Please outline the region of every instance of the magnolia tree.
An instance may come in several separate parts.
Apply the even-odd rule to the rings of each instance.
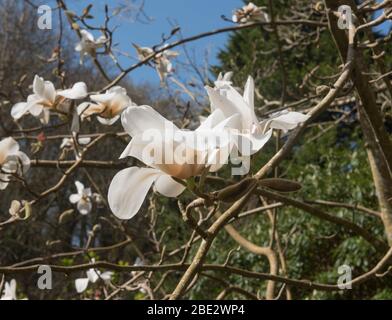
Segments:
[[[89,5],[81,12],[71,11],[68,1],[58,0],[47,6],[47,19],[57,16],[59,38],[53,40],[55,48],[48,62],[56,65],[53,75],[28,74],[10,90],[19,90],[21,94],[4,95],[0,149],[0,184],[1,204],[0,239],[4,252],[0,266],[2,299],[34,298],[141,299],[174,299],[200,297],[194,293],[202,278],[210,279],[214,290],[204,293],[204,298],[292,299],[294,291],[348,291],[377,277],[382,281],[388,274],[392,253],[392,145],[384,120],[391,107],[392,85],[383,47],[390,42],[390,36],[375,40],[371,27],[379,25],[392,17],[391,1],[365,1],[359,5],[350,0],[317,2],[289,1],[291,15],[278,15],[273,1],[264,1],[263,7],[249,2],[241,8],[233,8],[232,18],[225,18],[228,27],[186,37],[181,32],[181,26],[176,26],[162,37],[162,42],[149,47],[132,43],[132,35],[123,40],[133,44],[128,51],[138,61],[124,68],[114,41],[116,30],[112,23],[124,8],[114,10],[109,4],[103,7],[104,22],[94,18],[91,13],[93,6]],[[333,108],[342,115],[332,126],[353,115],[344,108],[355,100],[355,107],[369,159],[370,171],[378,201],[378,208],[366,208],[358,204],[302,200],[295,194],[302,189],[301,182],[287,178],[292,154],[301,152],[300,146],[308,142],[301,137],[316,125],[327,131],[319,117]],[[367,267],[364,273],[352,277],[350,265],[334,279],[323,282],[299,279],[291,275],[281,238],[290,238],[290,234],[279,234],[278,212],[287,207],[293,207],[320,220],[340,227],[341,238],[354,234],[375,248],[378,263]],[[186,44],[221,33],[236,33],[245,30],[259,30],[275,38],[274,46],[267,55],[276,55],[271,69],[281,71],[281,100],[268,100],[260,91],[260,70],[252,70],[243,82],[235,81],[237,70],[226,70],[210,81],[210,71],[201,68],[191,59]],[[303,96],[289,95],[286,56],[292,48],[300,49],[317,34],[317,39],[327,37],[334,40],[334,55],[341,58],[341,65],[334,66],[328,75],[317,76],[317,64],[298,85]],[[175,103],[187,106],[182,110],[160,112],[152,99],[135,98],[126,88],[126,78],[135,68],[155,68],[161,85]],[[270,242],[266,244],[240,233],[243,220],[251,221],[258,215],[265,215],[268,221]],[[328,207],[344,207],[378,220],[383,226],[383,233],[377,233],[349,218],[327,211]],[[69,45],[74,51],[67,59],[72,59],[104,81],[71,78],[63,53]],[[13,253],[24,248],[11,246],[10,238],[34,225],[39,241],[29,232],[34,249],[23,255]],[[262,260],[263,268],[256,270],[237,264],[233,258],[237,247]],[[231,250],[222,252],[217,239],[227,233],[234,244]],[[130,9],[137,18],[148,18],[141,5],[132,4]],[[41,26],[48,22],[38,14],[41,3],[28,1],[31,10],[36,10]],[[257,286],[238,285],[238,279],[257,281]],[[211,263],[211,255],[219,253],[223,260]],[[200,78],[189,83],[186,79],[195,74]],[[377,9],[382,12],[376,20],[372,15]],[[182,57],[184,67],[174,68]],[[71,42],[63,39],[69,30]],[[29,242],[21,239],[18,234],[16,241]]]

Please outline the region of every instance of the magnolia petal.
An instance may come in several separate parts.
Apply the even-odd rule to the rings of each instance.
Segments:
[[[217,109],[213,111],[207,118],[201,119],[203,117],[199,117],[201,121],[201,122],[200,126],[194,131],[198,131],[211,129],[217,125],[225,119],[224,115],[222,111],[218,109]]]
[[[180,195],[185,189],[185,186],[177,182],[171,177],[169,175],[161,174],[163,175],[159,176],[155,182],[154,187],[155,185],[155,190],[161,194],[167,197],[176,197]]]
[[[77,208],[81,215],[86,215],[90,213],[92,209],[92,205],[91,201],[86,200],[82,199],[81,200],[77,202]]]
[[[86,145],[90,143],[91,142],[91,138],[89,137],[79,137],[78,139],[78,143],[81,145]]]
[[[153,183],[157,178],[161,174],[159,170],[148,168],[131,167],[121,171],[115,175],[109,187],[108,198],[109,205],[114,214],[120,219],[130,219],[137,214],[142,205],[147,194]]]
[[[72,88],[64,90],[59,90],[56,94],[65,98],[74,100],[79,99],[85,98],[88,94],[87,93],[87,87],[85,83],[83,82],[78,82],[74,84]]]
[[[227,99],[231,101],[237,108],[241,113],[243,125],[245,129],[246,129],[250,128],[253,123],[258,123],[257,117],[256,116],[254,112],[254,106],[248,104],[241,94],[237,93],[239,92],[232,87],[230,85],[225,91],[225,92]],[[251,81],[247,84],[249,88],[250,86],[249,91],[252,87],[252,81]],[[249,95],[253,94],[253,92],[250,92]],[[252,99],[250,100],[253,100],[253,96]]]
[[[245,86],[243,98],[244,100],[252,111],[253,113],[254,111],[254,81],[252,77],[250,75],[248,78]]]
[[[84,29],[80,31],[82,39],[92,41],[90,42],[94,42],[94,37],[91,33]]]
[[[12,107],[11,112],[11,116],[16,120],[20,119],[20,118],[28,112],[31,106],[31,105],[26,102],[19,102],[21,103],[17,103]]]
[[[221,110],[226,118],[228,118],[231,116],[235,114],[240,114],[242,118],[243,117],[245,112],[247,108],[246,107],[245,111],[238,107],[231,101],[226,97],[222,95],[217,91],[212,88],[207,86],[206,88],[211,104],[211,110],[214,111],[217,109]],[[250,127],[250,122],[249,125]]]
[[[10,176],[8,174],[0,173],[0,190],[5,190],[7,187],[9,183],[10,179],[9,180]]]
[[[24,152],[20,151],[19,150],[16,154],[16,155],[19,159],[22,165],[22,169],[23,173],[25,173],[29,170],[30,166],[30,162],[31,163],[29,158]]]
[[[39,117],[42,112],[44,107],[40,104],[38,103],[31,103],[30,106],[29,110],[30,114],[34,116],[35,117]]]
[[[245,134],[239,134],[238,137],[238,149],[243,156],[249,156],[254,154],[257,152],[268,142],[272,135],[272,129],[270,129],[267,133]]]
[[[75,181],[74,183],[77,189],[78,194],[82,194],[81,195],[83,194],[84,186],[80,181]]]
[[[39,118],[42,124],[48,124],[50,120],[50,110],[47,108],[43,108],[41,114],[40,113]]]
[[[99,271],[94,270],[96,269],[90,268],[86,273],[88,278],[90,282],[95,283],[99,278]],[[93,260],[92,263],[95,263],[95,260]]]
[[[41,97],[45,96],[44,95],[45,89],[45,83],[43,78],[38,76],[39,75],[35,75],[33,82],[33,92],[37,95]]]
[[[8,137],[6,138],[1,140],[0,143],[0,158],[3,158],[3,154],[4,156],[4,160],[9,155],[16,155],[19,150],[19,145],[12,137]]]
[[[280,129],[284,131],[285,132],[294,128],[299,124],[305,121],[309,118],[309,116],[298,112],[290,112],[283,114],[276,117],[272,118],[270,123],[270,127],[276,129]]]
[[[166,119],[151,107],[144,105],[142,106],[132,106],[126,109],[122,114],[121,118],[123,127],[132,137],[138,134],[142,134],[144,132],[148,130],[154,129],[154,130],[162,133],[168,130],[179,130],[173,123]]]
[[[97,115],[97,119],[101,124],[111,126],[109,125],[113,125],[120,117],[120,115],[118,115],[114,117],[109,119],[98,116]]]
[[[105,271],[107,272],[104,272],[100,274],[100,278],[106,283],[110,281],[114,273],[110,271]]]
[[[87,288],[88,287],[89,279],[87,278],[78,278],[80,279],[76,279],[75,282],[76,291],[79,293],[80,293],[84,292]]]
[[[56,91],[53,84],[49,81],[43,81],[45,80],[37,75],[36,75],[33,82],[33,92],[41,98],[47,100],[47,101],[52,103],[55,101],[56,95]]]
[[[71,194],[69,198],[69,201],[74,204],[80,201],[82,197],[80,194]]]

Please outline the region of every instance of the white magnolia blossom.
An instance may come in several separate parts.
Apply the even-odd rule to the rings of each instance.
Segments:
[[[17,280],[13,279],[9,282],[5,282],[4,287],[3,295],[1,296],[0,300],[17,300],[16,291],[16,281]]]
[[[109,187],[108,200],[110,207],[115,215],[121,219],[130,219],[138,212],[150,188],[153,184],[156,191],[167,197],[176,197],[184,191],[185,187],[174,179],[186,179],[199,175],[207,168],[211,171],[216,171],[226,163],[231,149],[230,135],[221,135],[227,127],[231,127],[238,117],[234,115],[224,119],[223,113],[219,110],[211,114],[201,126],[194,131],[181,130],[149,106],[140,106],[127,108],[122,115],[122,123],[125,130],[133,138],[120,157],[132,156],[147,164],[150,168],[131,167],[123,170],[116,174]]]
[[[163,82],[166,77],[174,71],[173,64],[172,66],[171,60],[179,55],[178,51],[169,50],[165,50],[157,54],[152,61],[154,63],[161,82]],[[139,60],[143,60],[155,52],[153,49],[148,47],[141,47],[135,44],[133,44],[137,52]]]
[[[108,271],[101,273],[100,271],[93,268],[90,268],[86,273],[87,277],[85,278],[79,278],[75,280],[75,286],[78,293],[82,293],[83,292],[87,289],[89,282],[94,283],[99,279],[103,280],[105,283],[109,283],[112,277],[113,273],[114,272]],[[92,259],[92,263],[96,262],[94,261],[96,260]]]
[[[249,2],[248,4],[239,9],[235,10],[234,15],[233,13],[232,20],[233,22],[242,24],[250,22],[267,22],[269,21],[269,17],[267,13],[263,10],[266,10],[266,7],[259,7],[254,4],[255,3]]]
[[[98,121],[105,125],[111,125],[116,122],[119,118],[122,111],[129,106],[134,105],[132,101],[128,95],[125,89],[119,86],[112,87],[103,94],[91,95],[90,99],[95,103],[85,102],[78,106],[78,114],[84,119],[91,116],[96,113]]]
[[[30,166],[30,160],[26,154],[19,150],[19,145],[11,136],[0,141],[0,190],[3,190],[7,187],[11,177],[14,174],[21,175],[27,172]]]
[[[22,202],[21,202],[17,200],[12,200],[9,210],[9,213],[12,217],[17,218],[19,217],[19,213],[22,207]]]
[[[89,55],[93,57],[97,56],[96,55],[96,51],[98,48],[102,48],[108,41],[108,39],[103,35],[96,39],[94,37],[91,33],[86,30],[81,30],[80,32],[81,38],[80,40],[75,47],[75,51],[80,52],[80,64],[83,64],[83,60],[85,55]]]
[[[80,214],[85,215],[89,214],[91,212],[92,208],[92,199],[93,195],[91,189],[89,188],[85,188],[83,184],[79,181],[75,181],[75,185],[77,189],[77,193],[76,194],[72,194],[70,195],[69,200],[72,204],[77,204],[77,208],[80,213]]]
[[[75,83],[72,88],[64,90],[56,90],[52,82],[43,80],[43,78],[36,75],[33,82],[33,94],[28,96],[27,101],[18,103],[13,106],[11,110],[11,115],[16,121],[26,114],[29,113],[35,117],[39,118],[41,122],[45,124],[49,123],[50,114],[50,110],[58,110],[66,112],[64,103],[67,99],[72,100],[81,99],[87,96],[87,85],[83,82]]]
[[[68,148],[69,149],[74,149],[74,139],[72,138],[63,138],[62,142],[60,146],[60,149]],[[77,140],[78,144],[81,145],[86,145],[90,143],[91,142],[91,138],[89,137],[79,137]]]
[[[232,86],[232,82],[231,79],[233,75],[233,72],[226,72],[225,74],[219,73],[217,80],[214,82],[215,88],[215,89],[222,90],[223,92],[231,86]]]
[[[298,124],[307,120],[310,117],[298,112],[291,112],[285,111],[275,115],[268,119],[261,121],[258,120],[254,110],[254,82],[253,78],[249,76],[245,87],[243,96],[230,85],[226,83],[224,89],[221,87],[216,88],[206,87],[210,99],[212,111],[221,110],[226,118],[227,118],[239,113],[241,121],[239,126],[232,129],[238,129],[237,134],[236,145],[240,153],[244,156],[249,156],[260,150],[268,141],[272,134],[272,129],[280,129],[286,132],[291,129],[295,128]]]

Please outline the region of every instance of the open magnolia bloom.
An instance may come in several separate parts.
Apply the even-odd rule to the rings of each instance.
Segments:
[[[77,208],[79,212],[83,215],[85,215],[91,212],[92,208],[92,196],[93,198],[92,192],[90,188],[85,188],[83,184],[79,181],[75,181],[75,185],[77,189],[77,193],[75,194],[71,194],[69,198],[69,201],[73,204],[77,203]]]
[[[280,129],[285,132],[296,127],[300,123],[305,121],[310,117],[301,113],[284,111],[260,122],[258,120],[254,110],[254,82],[253,78],[249,76],[245,87],[243,96],[230,85],[226,84],[224,90],[217,88],[206,87],[210,99],[212,111],[221,110],[226,118],[233,116],[235,114],[240,114],[240,129],[235,133],[237,136],[236,145],[240,153],[244,156],[249,156],[260,150],[268,141],[271,137],[272,133],[272,129]]]
[[[17,300],[16,291],[16,281],[17,280],[13,279],[9,282],[5,282],[4,287],[3,295],[1,296],[0,300]]]
[[[269,21],[269,17],[267,13],[263,10],[266,10],[266,7],[257,7],[254,3],[250,2],[248,4],[239,9],[235,10],[234,15],[233,13],[232,20],[233,22],[242,24],[250,22],[267,22]]]
[[[86,30],[81,30],[80,33],[81,37],[80,40],[75,47],[75,51],[80,52],[80,64],[83,64],[83,60],[85,55],[89,55],[93,57],[96,57],[96,50],[103,47],[108,41],[108,39],[103,35],[96,39],[94,37],[91,33]]]
[[[225,74],[219,73],[217,80],[214,82],[215,88],[215,89],[222,90],[224,93],[224,90],[229,89],[232,84],[231,77],[232,79],[233,73],[234,72],[226,72]]]
[[[199,175],[206,170],[216,171],[226,163],[232,146],[231,135],[225,128],[235,126],[235,122],[238,122],[238,115],[234,115],[225,119],[222,112],[218,110],[210,115],[200,127],[193,131],[181,130],[149,106],[139,106],[126,109],[122,115],[122,122],[124,129],[133,138],[120,157],[132,156],[145,163],[149,168],[130,167],[117,173],[110,185],[108,195],[108,201],[111,209],[116,216],[121,219],[130,219],[139,211],[150,188],[153,184],[156,191],[167,197],[178,197],[185,189],[183,184],[176,181]]]
[[[30,166],[30,160],[26,154],[19,150],[19,145],[11,136],[0,141],[0,190],[4,190],[8,185],[9,181],[13,174],[16,174],[20,176],[25,173],[26,173]]]
[[[64,149],[65,148],[70,149],[74,149],[74,139],[72,138],[63,138],[62,142],[60,146],[60,149]],[[80,137],[77,139],[77,143],[80,145],[86,145],[90,143],[91,142],[91,138],[89,137]]]
[[[27,101],[18,103],[13,106],[11,110],[11,116],[16,120],[20,119],[23,116],[28,113],[40,119],[41,122],[45,124],[49,123],[50,114],[50,110],[57,110],[63,112],[68,112],[65,103],[67,99],[72,100],[81,99],[87,96],[87,85],[83,82],[75,83],[72,88],[64,90],[56,90],[52,82],[46,81],[42,78],[36,75],[33,82],[33,94],[28,96]]]
[[[82,293],[83,292],[87,289],[89,282],[94,283],[99,279],[103,280],[105,283],[109,283],[114,272],[108,271],[102,273],[98,270],[91,268],[86,273],[87,277],[85,278],[79,278],[75,280],[75,286],[78,293]],[[92,260],[93,264],[95,261],[93,258]]]
[[[132,101],[128,96],[126,90],[120,86],[116,86],[106,91],[104,94],[92,95],[91,94],[90,99],[95,103],[84,102],[78,106],[78,114],[81,116],[82,120],[95,114],[99,122],[105,125],[111,125],[116,122],[119,118],[122,111],[129,106],[134,105]]]
[[[157,54],[152,61],[154,63],[161,82],[163,82],[168,75],[174,71],[173,66],[171,62],[171,59],[176,57],[180,54],[178,52],[171,50],[165,50]],[[133,44],[137,52],[139,60],[143,60],[155,52],[153,49],[148,47],[141,47],[135,44]]]

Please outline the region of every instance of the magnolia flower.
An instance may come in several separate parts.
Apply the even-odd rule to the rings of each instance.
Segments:
[[[233,22],[243,24],[249,22],[268,22],[269,18],[268,14],[263,11],[267,8],[265,7],[258,7],[250,1],[248,4],[239,9],[235,10],[234,15],[233,13],[232,20]]]
[[[184,190],[185,186],[174,179],[186,179],[199,175],[205,170],[216,171],[226,163],[230,150],[230,135],[223,135],[225,127],[236,121],[236,114],[224,120],[223,113],[219,110],[210,115],[200,127],[194,131],[181,130],[149,106],[141,106],[127,108],[122,115],[122,123],[125,130],[133,138],[120,157],[132,156],[147,164],[150,168],[131,167],[123,170],[116,174],[110,185],[108,195],[108,201],[111,209],[116,216],[121,219],[130,219],[138,212],[150,188],[153,184],[156,191],[167,197],[178,197]]]
[[[108,40],[104,35],[95,40],[93,35],[89,32],[86,30],[81,30],[80,33],[81,37],[80,40],[75,47],[75,51],[80,52],[80,64],[83,64],[83,60],[85,55],[89,55],[93,57],[97,56],[96,55],[96,49],[103,47]]]
[[[75,194],[71,194],[69,198],[69,201],[73,204],[77,203],[77,208],[79,212],[83,215],[85,215],[91,212],[92,208],[92,196],[93,196],[90,188],[85,188],[83,184],[79,181],[75,181],[75,185],[77,189],[77,193]]]
[[[270,118],[259,122],[254,110],[254,82],[253,78],[249,76],[242,96],[230,85],[226,84],[225,89],[206,87],[210,99],[212,111],[217,110],[221,110],[226,118],[239,113],[241,119],[239,127],[232,129],[239,129],[236,134],[237,138],[236,145],[238,149],[243,156],[249,156],[260,150],[268,141],[272,134],[272,129],[280,129],[286,132],[291,129],[295,128],[298,124],[307,120],[310,117],[298,112],[291,112],[285,111],[281,113],[274,115]]]
[[[22,202],[21,202],[17,200],[12,200],[9,210],[9,214],[14,218],[18,218],[19,217],[19,213],[22,207]]]
[[[86,272],[87,276],[86,278],[79,278],[75,280],[75,286],[78,293],[82,293],[83,292],[87,289],[88,285],[89,282],[94,283],[99,279],[103,280],[105,283],[109,283],[114,272],[108,271],[102,273],[98,270],[91,268]],[[95,259],[92,259],[92,262],[95,263]]]
[[[170,60],[171,59],[176,57],[180,54],[178,52],[170,50],[165,50],[157,54],[152,61],[154,63],[160,79],[162,83],[167,76],[167,75],[173,72],[174,70],[173,66]],[[133,44],[137,52],[139,60],[143,60],[154,53],[154,49],[147,47],[141,47],[135,44]]]
[[[16,283],[15,279],[13,279],[9,282],[5,282],[5,284],[3,294],[0,299],[1,300],[17,300],[16,291]]]
[[[172,64],[170,60],[171,59],[178,56],[178,52],[169,50],[166,50],[159,55],[156,60],[157,62],[156,69],[158,73],[161,82],[163,82],[166,77],[174,71],[173,65]]]
[[[132,44],[136,50],[137,54],[139,60],[143,60],[154,53],[154,50],[152,48],[148,47],[141,47],[136,44],[132,43]]]
[[[16,120],[20,119],[24,115],[28,113],[40,119],[42,123],[47,124],[49,121],[50,113],[50,109],[55,110],[62,110],[66,99],[74,100],[83,98],[87,96],[87,88],[84,82],[75,83],[72,88],[64,90],[56,90],[52,82],[46,81],[42,78],[36,75],[33,84],[33,94],[28,96],[27,102],[21,102],[14,105],[11,110],[11,116]]]
[[[63,138],[62,142],[60,146],[60,149],[68,148],[69,149],[74,149],[74,139],[72,138]],[[77,140],[78,144],[82,145],[86,145],[90,143],[91,142],[91,138],[89,137],[79,137]]]
[[[232,86],[232,82],[231,79],[233,75],[233,72],[226,72],[225,74],[219,73],[217,80],[214,83],[216,89],[224,91],[225,90]]]
[[[85,102],[78,106],[78,114],[81,115],[82,119],[89,117],[96,113],[98,121],[105,125],[111,125],[116,122],[119,118],[122,111],[129,106],[133,105],[133,103],[130,98],[129,98],[125,89],[119,86],[116,86],[106,91],[104,94],[92,95],[91,94],[90,99],[96,103]]]
[[[0,190],[4,190],[7,186],[10,180],[10,177],[14,174],[21,175],[27,172],[30,166],[30,160],[25,153],[19,150],[19,145],[11,136],[0,141]]]

